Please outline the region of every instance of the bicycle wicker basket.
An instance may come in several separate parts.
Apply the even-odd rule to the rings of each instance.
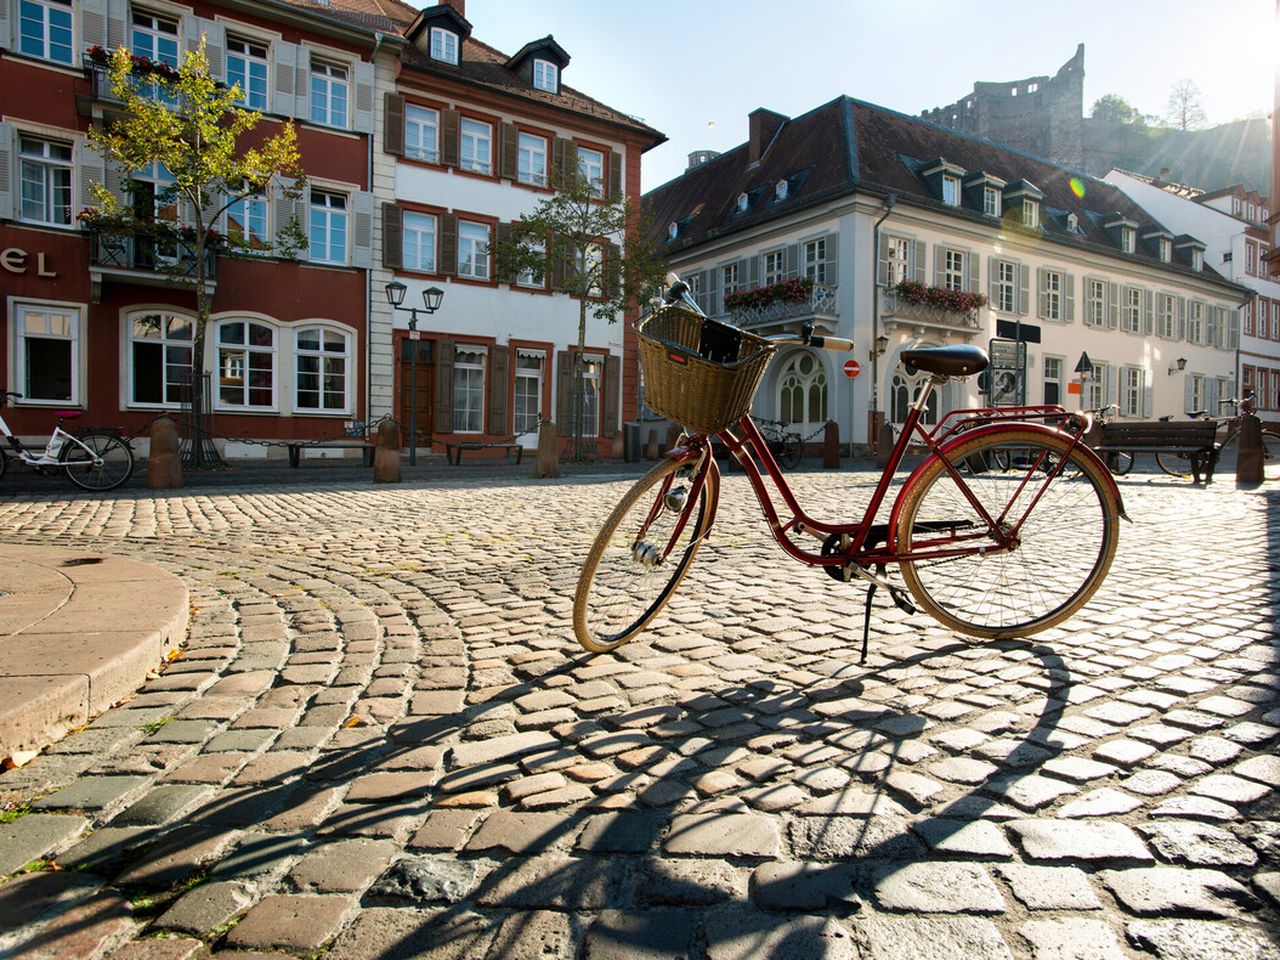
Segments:
[[[646,406],[694,433],[713,434],[745,416],[777,344],[735,327],[709,319],[679,305],[667,305],[656,310],[637,325],[640,360],[644,378]]]

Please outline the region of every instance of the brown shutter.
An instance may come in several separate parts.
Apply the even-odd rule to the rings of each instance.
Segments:
[[[504,122],[501,125],[499,143],[499,171],[500,177],[513,181],[517,179],[518,141],[518,129],[514,123]]]
[[[563,290],[565,283],[565,259],[562,252],[565,245],[558,237],[553,237],[547,252],[549,261],[550,286],[552,290]]]
[[[615,202],[622,197],[622,157],[618,152],[612,151],[609,156],[608,169],[608,199]]]
[[[551,184],[558,188],[566,188],[571,182],[577,171],[576,157],[576,148],[571,140],[556,137],[553,144],[553,169],[551,175]]]
[[[509,384],[508,369],[509,347],[495,344],[491,352],[489,391],[488,432],[494,435],[507,435],[510,431],[508,425],[508,404]]]
[[[572,421],[572,399],[574,355],[571,351],[558,351],[557,356],[556,426],[558,435],[562,437],[569,437],[573,436]]]
[[[453,367],[455,351],[455,343],[450,340],[441,340],[436,343],[438,348],[436,363],[435,386],[436,390],[435,409],[435,433],[446,434],[453,432],[452,394],[453,388]]]
[[[495,279],[514,284],[515,280],[515,272],[512,268],[510,260],[513,245],[512,238],[513,224],[504,222],[499,222],[496,228],[496,241],[495,248],[491,248],[490,253]]]
[[[623,283],[622,258],[619,246],[613,243],[605,243],[604,248],[604,288],[606,292],[606,296],[616,298],[621,296]]]
[[[405,115],[405,101],[403,97],[394,93],[388,92],[384,98],[384,151],[398,156],[404,156],[405,133],[404,129]]]
[[[441,214],[439,218],[440,227],[439,248],[439,256],[436,270],[443,275],[454,276],[457,271],[458,228],[458,218],[451,214]]]
[[[383,266],[389,268],[399,268],[403,266],[403,211],[396,203],[383,203],[382,208],[383,227],[382,232],[382,256]]]
[[[621,383],[620,372],[620,357],[610,354],[606,357],[602,388],[604,395],[604,421],[601,428],[601,437],[611,437],[617,432],[619,424],[619,404]]]
[[[460,133],[460,116],[456,110],[443,110],[441,114],[441,162],[448,166],[457,166],[459,161]]]

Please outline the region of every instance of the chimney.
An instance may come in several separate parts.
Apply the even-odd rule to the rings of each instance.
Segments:
[[[701,149],[689,153],[686,171],[702,165],[722,155],[717,151],[706,149]]]
[[[748,164],[754,164],[760,161],[777,133],[789,118],[781,114],[763,108],[759,108],[749,114]]]
[[[465,19],[465,0],[443,0],[444,5],[452,7],[459,15]]]

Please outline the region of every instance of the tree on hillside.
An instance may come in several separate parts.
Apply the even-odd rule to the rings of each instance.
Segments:
[[[292,122],[254,147],[246,145],[262,114],[239,105],[242,95],[238,87],[221,84],[210,75],[203,38],[197,50],[188,52],[179,68],[134,57],[124,47],[109,55],[96,51],[108,63],[110,90],[123,107],[121,114],[90,130],[89,140],[131,185],[124,199],[99,182],[94,184],[96,207],[81,214],[82,223],[107,241],[129,235],[155,252],[155,267],[195,285],[196,318],[192,334],[192,412],[197,431],[201,422],[205,338],[213,297],[207,286],[212,253],[242,255],[271,249],[288,257],[307,244],[301,226],[294,217],[273,238],[262,235],[266,227],[248,211],[273,185],[284,199],[296,200],[306,187]],[[130,176],[146,170],[162,170],[168,187],[143,195],[133,189]],[[193,466],[205,465],[202,437],[193,438]],[[217,229],[223,215],[232,211],[226,235]]]
[[[1201,94],[1198,88],[1191,80],[1183,78],[1176,83],[1171,90],[1167,104],[1165,120],[1173,128],[1184,131],[1197,129],[1205,125],[1207,118],[1201,103]]]
[[[571,162],[557,172],[557,193],[540,201],[533,211],[508,228],[501,228],[490,246],[496,277],[509,283],[541,284],[549,276],[551,289],[564,292],[578,302],[578,333],[573,370],[573,423],[557,426],[573,437],[574,457],[586,456],[583,441],[588,399],[584,377],[587,316],[615,323],[626,309],[639,303],[660,286],[665,268],[635,206],[621,194],[606,197],[600,179],[591,180]]]
[[[1091,112],[1091,118],[1114,123],[1143,125],[1144,117],[1141,111],[1131,105],[1122,97],[1116,94],[1107,94],[1094,102]]]

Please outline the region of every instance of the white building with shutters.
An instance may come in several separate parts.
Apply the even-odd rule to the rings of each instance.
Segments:
[[[215,259],[210,287],[214,300],[204,362],[218,442],[229,456],[263,456],[275,449],[239,441],[337,438],[355,422],[369,419],[368,271],[373,261],[374,224],[369,157],[375,110],[373,57],[393,57],[398,39],[315,6],[233,0],[0,0],[0,277],[0,363],[4,385],[23,394],[6,419],[22,435],[46,434],[60,409],[83,409],[87,422],[138,430],[160,411],[180,411],[191,368],[195,297],[190,283],[164,269],[167,260],[181,269],[192,255],[180,246],[166,250],[143,238],[82,229],[76,214],[93,204],[92,184],[98,181],[155,219],[182,222],[186,211],[163,200],[169,174],[162,168],[141,171],[130,184],[87,143],[87,130],[117,110],[104,63],[107,52],[124,45],[136,56],[173,67],[204,39],[212,73],[223,82],[240,84],[245,104],[264,113],[260,131],[273,135],[286,120],[295,122],[309,190],[296,204],[277,194],[247,198],[227,212],[219,226],[260,246],[260,254],[248,260]],[[309,238],[309,249],[288,258],[272,247],[278,229],[295,217]]]
[[[689,280],[704,311],[766,334],[813,322],[817,331],[855,339],[861,370],[855,380],[843,375],[840,355],[794,348],[779,352],[755,400],[755,415],[786,422],[815,440],[824,421],[837,421],[843,438],[868,443],[882,420],[901,425],[916,381],[898,359],[906,348],[974,342],[993,351],[991,375],[946,385],[925,419],[934,423],[952,408],[1020,403],[1094,407],[1115,403],[1122,418],[1181,415],[1235,391],[1241,307],[1250,293],[1207,263],[1202,239],[1172,231],[1113,186],[1036,157],[843,96],[795,119],[761,109],[750,114],[748,142],[722,155],[699,154],[685,174],[645,196],[673,268]],[[807,295],[775,297],[780,281],[804,277]],[[1090,377],[1075,372],[1084,353],[1093,364]]]

